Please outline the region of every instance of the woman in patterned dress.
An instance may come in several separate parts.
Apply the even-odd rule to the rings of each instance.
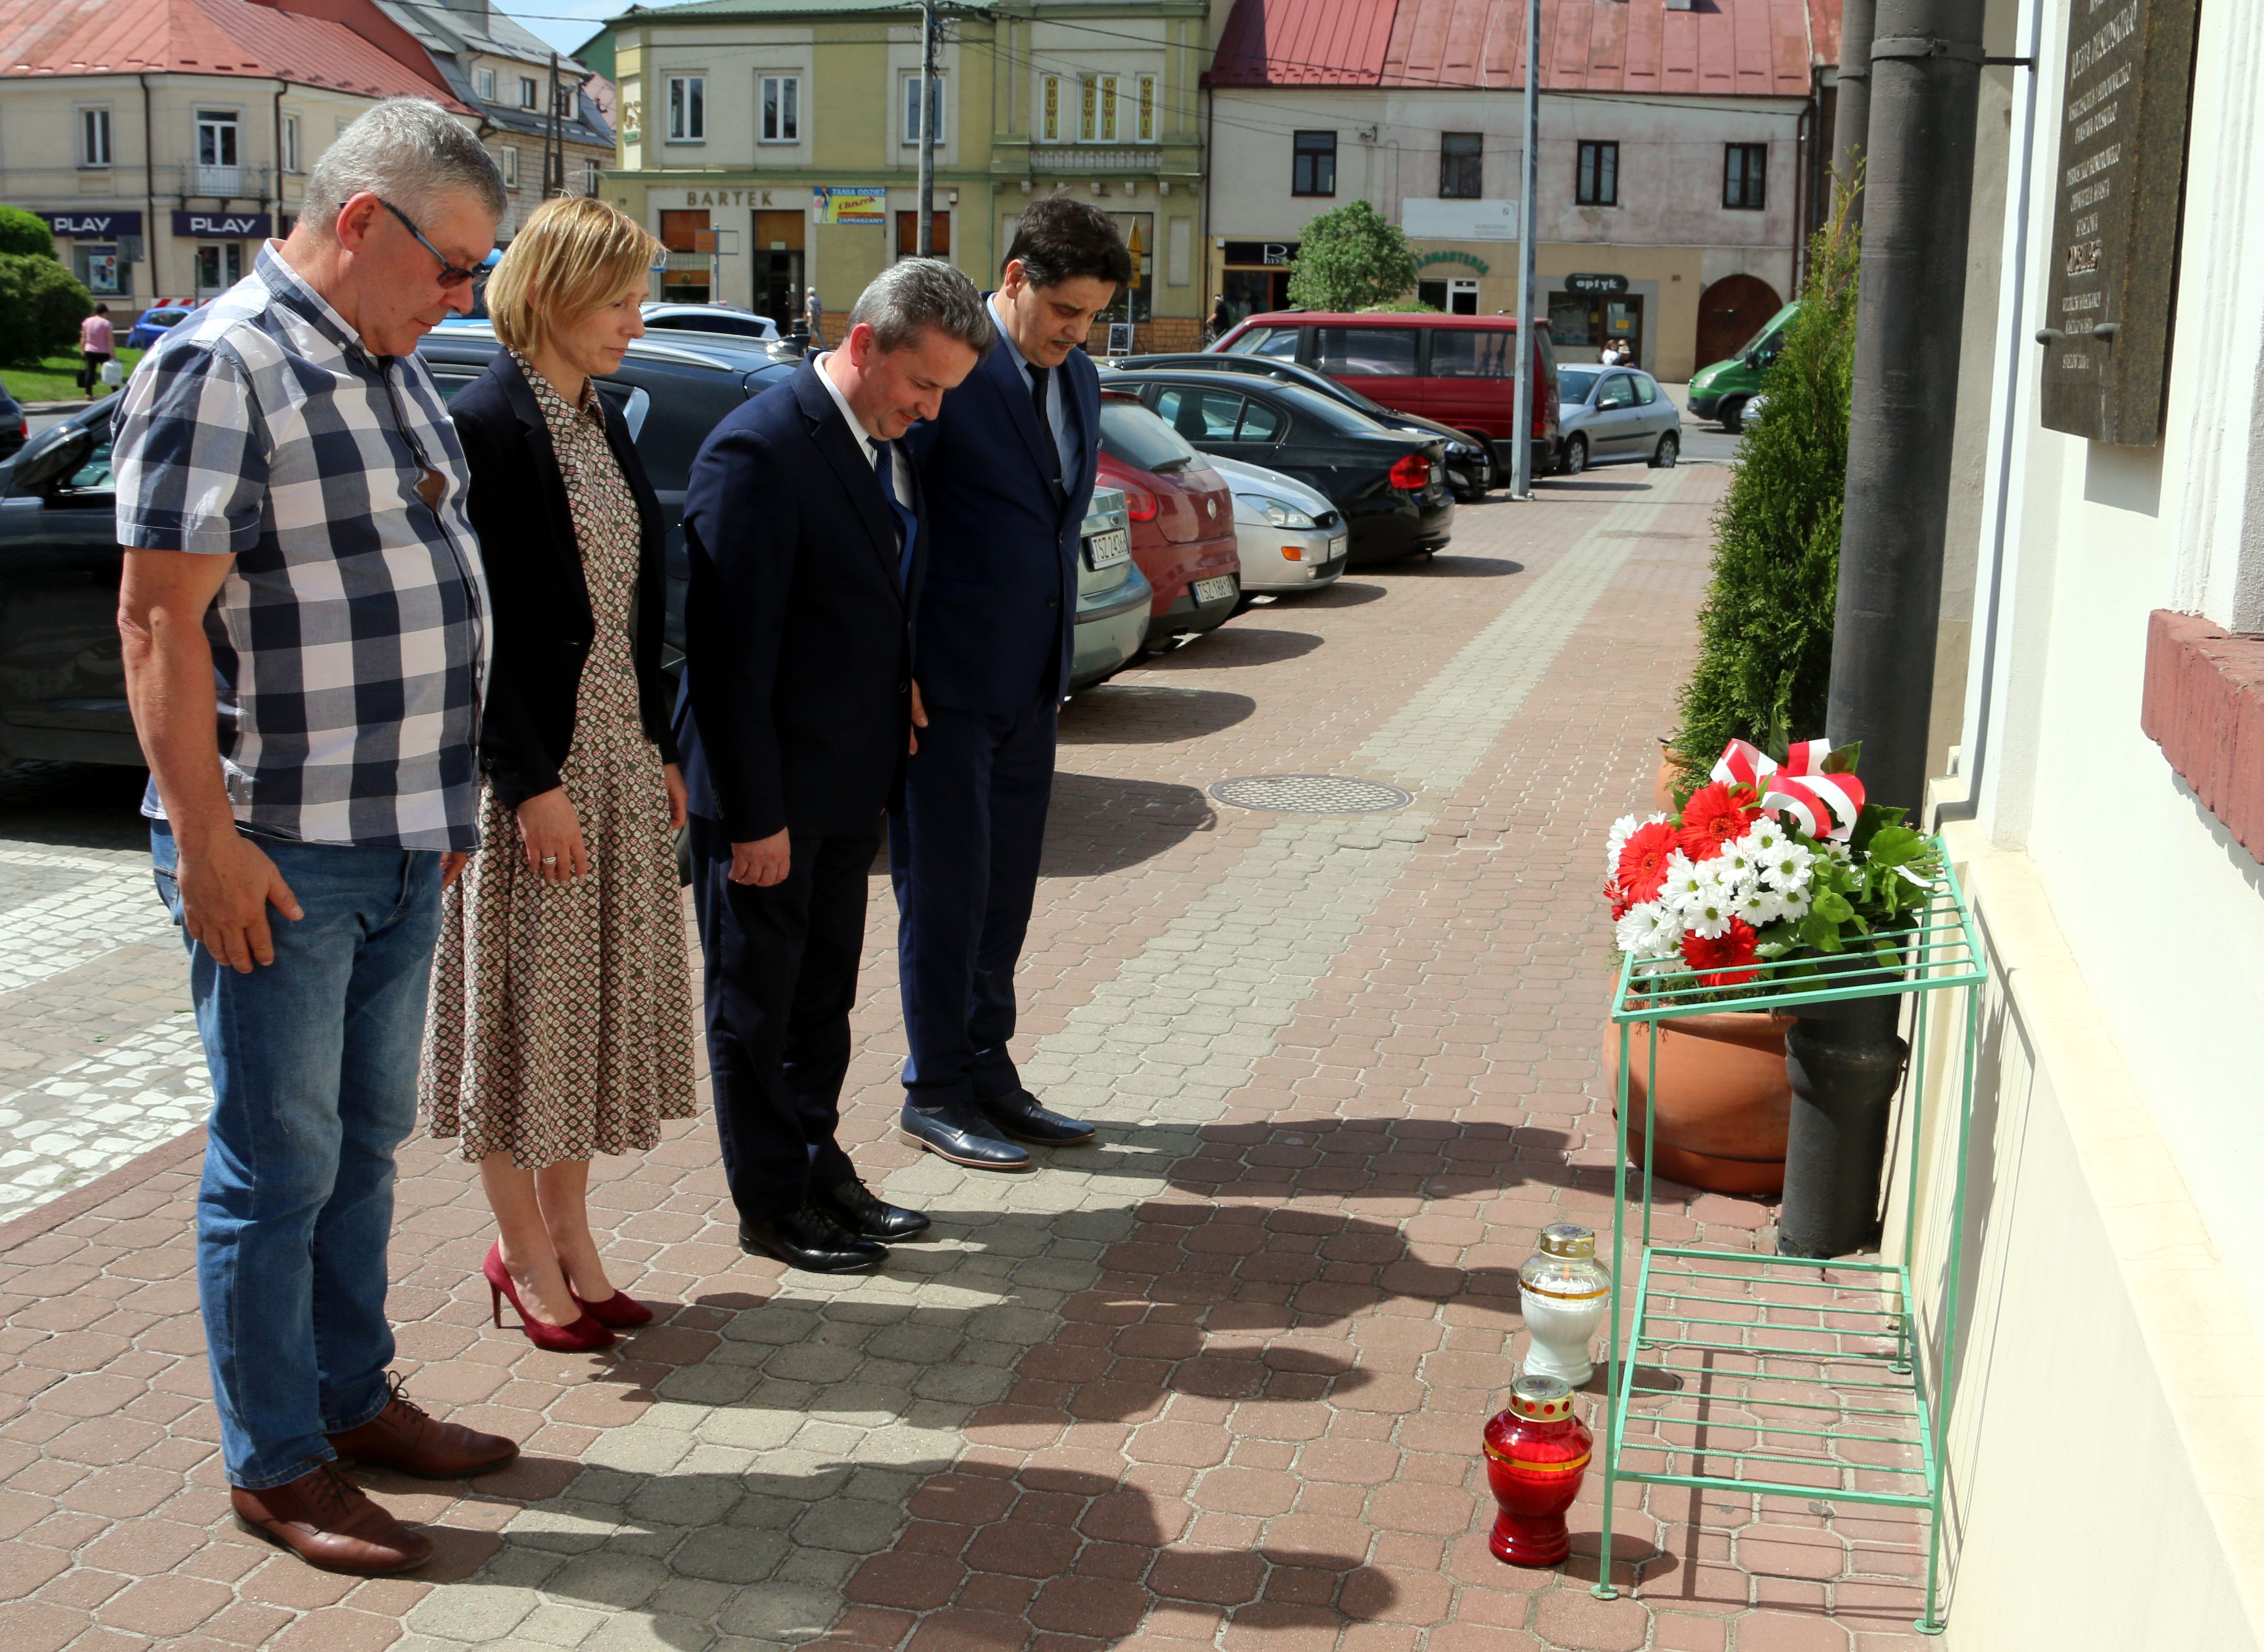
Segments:
[[[488,303],[504,350],[451,407],[470,466],[469,516],[479,535],[490,593],[493,653],[482,727],[483,848],[447,895],[428,1013],[421,1102],[433,1135],[462,1138],[462,1155],[478,1164],[499,1234],[484,1263],[497,1318],[507,1296],[537,1345],[571,1351],[599,1348],[652,1314],[611,1284],[589,1227],[585,1203],[591,1156],[649,1150],[664,1121],[692,1115],[693,1076],[686,942],[673,842],[686,803],[669,725],[670,694],[658,664],[666,597],[660,512],[622,421],[597,387],[643,331],[639,309],[660,244],[626,215],[594,198],[548,201],[520,229],[488,283]]]

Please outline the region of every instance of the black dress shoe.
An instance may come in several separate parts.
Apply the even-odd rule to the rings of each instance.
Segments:
[[[807,1202],[802,1210],[782,1218],[754,1222],[741,1219],[738,1240],[743,1252],[775,1257],[799,1270],[825,1273],[855,1272],[876,1266],[888,1255],[882,1246],[845,1231],[831,1215]]]
[[[976,1098],[976,1108],[990,1124],[1016,1140],[1048,1146],[1078,1146],[1092,1141],[1095,1135],[1094,1126],[1046,1110],[1027,1089],[1019,1089],[1002,1096]]]
[[[1004,1171],[1025,1171],[1034,1167],[1027,1151],[992,1133],[980,1115],[970,1106],[957,1103],[929,1107],[917,1106],[908,1100],[900,1113],[899,1131],[914,1144],[963,1167]]]
[[[922,1213],[888,1204],[873,1194],[859,1178],[853,1177],[831,1188],[814,1190],[814,1198],[853,1235],[885,1243],[913,1238],[930,1227],[930,1219]]]

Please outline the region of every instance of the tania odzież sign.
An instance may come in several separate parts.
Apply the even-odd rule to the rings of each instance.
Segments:
[[[2187,146],[2198,0],[2068,0],[2067,64],[2057,161],[2051,180],[2056,197],[2048,303],[2036,336],[2043,357],[2040,381],[2041,419],[2045,427],[2116,445],[2152,447],[2161,436]]]

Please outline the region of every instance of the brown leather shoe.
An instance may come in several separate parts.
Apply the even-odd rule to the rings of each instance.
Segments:
[[[408,1528],[343,1474],[334,1464],[325,1464],[294,1481],[261,1490],[231,1488],[231,1503],[242,1524],[321,1568],[351,1574],[389,1574],[414,1568],[430,1558],[433,1547],[429,1539]]]
[[[461,1479],[491,1471],[515,1459],[519,1446],[508,1438],[435,1420],[403,1395],[396,1383],[388,1404],[377,1416],[354,1429],[327,1437],[341,1459],[361,1461],[428,1479]]]

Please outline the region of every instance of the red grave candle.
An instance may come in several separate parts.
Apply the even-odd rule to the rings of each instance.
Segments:
[[[1501,1510],[1490,1537],[1491,1551],[1503,1561],[1523,1566],[1554,1566],[1565,1559],[1571,1546],[1564,1515],[1576,1498],[1593,1451],[1592,1433],[1575,1413],[1572,1389],[1558,1378],[1527,1375],[1513,1384],[1509,1408],[1490,1420],[1483,1435],[1491,1488]]]

